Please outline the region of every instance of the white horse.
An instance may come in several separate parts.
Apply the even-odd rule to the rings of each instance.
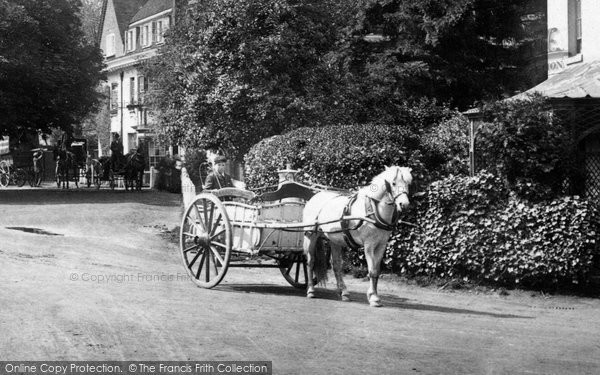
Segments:
[[[370,284],[367,294],[370,305],[376,307],[382,306],[377,291],[377,284],[380,273],[380,266],[388,240],[396,223],[398,214],[401,210],[409,205],[409,187],[412,182],[411,168],[391,166],[374,178],[369,186],[363,188],[352,196],[342,195],[331,192],[320,192],[308,201],[303,212],[303,223],[316,223],[315,227],[305,233],[304,244],[304,252],[307,258],[308,271],[307,278],[307,297],[314,298],[314,287],[313,276],[320,284],[327,280],[327,261],[324,246],[318,246],[322,237],[328,239],[330,245],[332,266],[335,276],[338,290],[343,301],[350,301],[349,293],[343,280],[342,269],[342,251],[343,247],[364,248]],[[351,220],[341,220],[343,217],[351,217]]]

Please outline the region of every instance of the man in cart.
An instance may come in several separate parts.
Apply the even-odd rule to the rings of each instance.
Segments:
[[[224,155],[219,155],[214,158],[213,164],[213,169],[211,173],[209,173],[206,179],[204,189],[210,190],[219,189],[229,187],[234,187],[233,180],[229,174],[225,173],[225,168],[227,159]]]

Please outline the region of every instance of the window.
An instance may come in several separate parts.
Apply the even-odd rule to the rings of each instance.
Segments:
[[[157,41],[157,22],[155,21],[151,23],[152,27],[152,43],[156,43]]]
[[[118,94],[118,83],[112,83],[111,87],[110,98],[110,111],[114,113],[118,112],[118,99],[119,101]]]
[[[161,20],[157,21],[157,35],[156,39],[157,43],[161,43],[164,41],[163,36],[163,22],[164,21]]]
[[[582,53],[582,21],[581,0],[569,0],[568,5],[568,48],[569,56],[573,56]]]
[[[144,95],[148,90],[148,80],[146,77],[142,76],[138,76],[138,101],[141,105],[144,101]]]
[[[582,41],[582,28],[581,7],[581,0],[576,0],[575,5],[575,13],[576,35],[576,53],[581,53]]]
[[[136,46],[136,34],[135,29],[131,29],[133,30],[129,30],[127,34],[127,49],[128,51],[132,51],[135,50]]]
[[[149,25],[144,25],[142,28],[142,34],[141,43],[144,47],[149,45],[150,44],[149,35],[150,37],[150,32]]]
[[[107,56],[111,56],[115,55],[115,35],[113,34],[108,34],[106,38],[105,55]]]
[[[167,30],[168,30],[169,26],[169,18],[167,17],[157,21],[157,26],[156,43],[160,43],[164,42],[164,35]]]
[[[131,77],[130,80],[130,104],[135,104],[135,77]]]
[[[136,148],[137,146],[137,133],[128,133],[128,150],[131,150]]]

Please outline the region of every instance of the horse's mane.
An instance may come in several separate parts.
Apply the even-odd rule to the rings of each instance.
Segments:
[[[366,195],[375,198],[379,198],[385,191],[385,181],[391,182],[395,181],[399,176],[407,185],[412,183],[411,168],[407,167],[392,166],[390,167],[386,167],[386,169],[372,179],[369,185],[360,190]]]

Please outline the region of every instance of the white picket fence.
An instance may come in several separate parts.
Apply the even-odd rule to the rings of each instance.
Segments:
[[[186,168],[182,166],[181,171],[181,189],[183,197],[183,202],[185,209],[192,202],[196,194],[196,188],[194,184],[190,178]]]

